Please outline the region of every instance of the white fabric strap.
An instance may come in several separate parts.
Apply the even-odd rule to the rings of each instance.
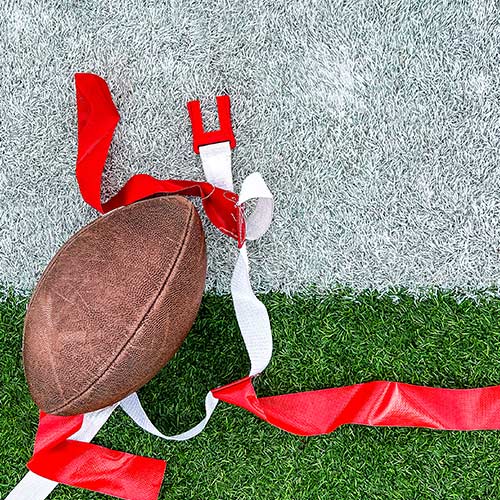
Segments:
[[[246,240],[255,240],[261,237],[268,229],[271,223],[273,215],[273,197],[260,173],[254,172],[247,177],[243,182],[239,198],[238,204],[242,205],[253,199],[256,200],[256,206],[251,214],[246,215]]]
[[[5,500],[44,500],[55,488],[59,483],[45,478],[29,471],[10,493]],[[112,414],[117,405],[115,404],[103,409],[90,413],[85,414],[83,420],[82,427],[69,438],[70,439],[85,442],[90,442]]]
[[[253,376],[259,374],[266,368],[270,361],[273,347],[271,330],[269,318],[266,307],[256,297],[251,287],[249,276],[249,263],[247,253],[246,244],[244,244],[240,251],[234,270],[231,283],[231,291],[233,303],[238,323],[250,359],[251,365],[249,376]]]
[[[150,420],[142,406],[136,392],[132,394],[119,403],[122,408],[139,427],[152,434],[165,440],[182,441],[190,439],[203,431],[219,401],[209,392],[206,396],[205,401],[206,417],[196,425],[183,433],[171,436],[167,436],[160,432],[154,424]]]
[[[271,328],[268,314],[264,304],[258,300],[252,289],[249,275],[250,267],[245,243],[240,250],[239,256],[234,269],[231,282],[231,293],[238,324],[251,362],[250,377],[259,374],[267,367],[271,358],[273,345]],[[255,210],[246,218],[246,238],[255,240],[264,234],[268,229],[272,219],[273,207],[272,195],[260,174],[254,172],[244,180],[238,203],[242,205],[252,199],[256,200]]]
[[[200,146],[199,148],[199,152],[206,179],[211,184],[225,190],[233,191],[233,184],[231,164],[231,154],[230,141]]]
[[[29,471],[4,500],[43,500],[50,495],[50,494],[56,487],[59,483],[42,477],[30,471]]]

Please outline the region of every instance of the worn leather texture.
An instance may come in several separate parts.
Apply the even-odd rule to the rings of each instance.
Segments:
[[[43,274],[29,304],[25,320],[23,350],[24,368],[30,392],[35,402],[43,412],[59,415],[72,415],[96,410],[118,401],[147,383],[171,358],[179,348],[196,318],[204,289],[206,273],[206,255],[204,235],[200,219],[192,203],[180,196],[161,196],[141,201],[113,211],[89,224],[71,238],[54,257]]]

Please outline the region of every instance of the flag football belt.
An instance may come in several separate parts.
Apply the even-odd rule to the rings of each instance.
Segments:
[[[220,130],[204,131],[199,101],[188,102],[188,110],[193,132],[193,148],[200,156],[207,181],[161,180],[146,174],[135,175],[106,203],[101,200],[102,174],[110,145],[119,117],[106,82],[94,74],[75,74],[78,118],[78,149],[76,174],[83,200],[102,214],[156,194],[178,194],[200,198],[207,217],[216,228],[237,242],[239,253],[231,279],[231,294],[238,323],[250,361],[250,371],[247,377],[210,391],[205,398],[206,416],[198,425],[180,435],[164,436],[147,417],[136,393],[109,407],[88,414],[65,417],[41,413],[32,458],[27,464],[29,471],[7,498],[11,500],[44,500],[59,482],[130,500],[154,500],[158,498],[166,466],[165,461],[108,449],[90,442],[119,405],[137,425],[154,435],[167,440],[188,440],[204,429],[219,401],[242,407],[268,423],[288,432],[304,436],[327,434],[344,424],[421,427],[444,430],[481,430],[500,429],[500,386],[471,389],[434,388],[389,381],[376,381],[335,388],[258,398],[251,381],[266,368],[272,356],[272,334],[267,310],[254,294],[250,283],[247,242],[261,237],[270,225],[273,208],[272,196],[260,174],[254,172],[243,181],[239,195],[234,193],[231,166],[231,151],[236,145],[231,124],[229,96],[217,97]],[[245,213],[245,204],[254,199],[252,214]]]

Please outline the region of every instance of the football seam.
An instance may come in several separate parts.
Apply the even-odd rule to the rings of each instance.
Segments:
[[[134,330],[123,346],[110,362],[104,371],[83,390],[77,395],[73,397],[61,406],[51,410],[51,413],[55,413],[64,409],[83,396],[95,386],[107,373],[119,357],[126,349],[147,318],[149,314],[167,285],[172,274],[177,266],[178,261],[186,242],[195,209],[193,205],[191,205],[185,231],[178,251],[170,270],[166,276],[163,283],[154,299]]]

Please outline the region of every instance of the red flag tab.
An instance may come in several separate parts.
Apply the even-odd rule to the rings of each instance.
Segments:
[[[127,500],[157,500],[163,480],[166,464],[164,460],[138,456],[85,442],[72,440],[71,436],[82,427],[83,415],[67,417],[50,415],[41,412],[38,431],[36,437],[33,456],[27,465],[31,471],[43,477],[57,482],[98,492]]]
[[[427,387],[389,381],[375,381],[334,388],[264,397],[260,398],[256,395],[251,378],[248,377],[211,391],[215,398],[245,409],[272,425],[294,434],[309,436],[330,433],[341,425],[352,424],[375,426],[393,426],[420,427],[443,430],[500,430],[500,386],[495,386],[472,389],[454,389]]]

